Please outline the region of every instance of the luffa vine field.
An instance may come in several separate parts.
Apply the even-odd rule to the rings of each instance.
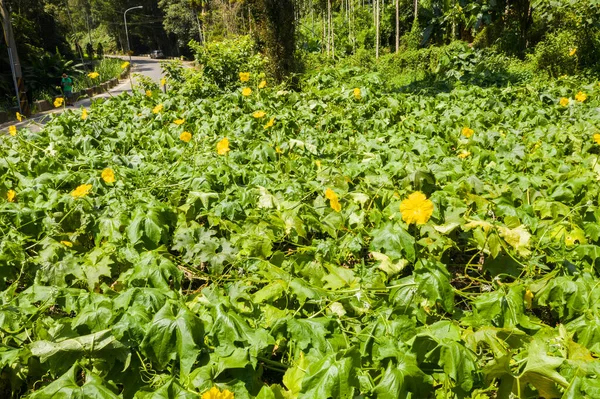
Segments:
[[[600,398],[600,288],[597,264],[600,234],[598,202],[600,122],[598,86],[567,79],[545,87],[523,86],[503,88],[457,87],[446,93],[388,93],[375,76],[325,72],[308,80],[306,92],[280,91],[248,74],[246,89],[202,99],[191,83],[169,82],[173,87],[166,95],[149,86],[146,93],[110,99],[86,111],[67,111],[38,133],[14,129],[0,139],[0,269],[1,273],[0,354],[2,397],[55,398],[467,398]]]

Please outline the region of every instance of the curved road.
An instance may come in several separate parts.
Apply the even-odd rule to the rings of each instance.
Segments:
[[[150,78],[158,84],[162,76],[160,64],[161,60],[157,60],[145,57],[132,57],[132,68],[131,73],[133,82],[135,87],[135,74],[139,74]],[[14,125],[19,129],[26,127],[33,131],[40,131],[44,124],[51,120],[52,116],[63,112],[65,108],[58,108],[53,110],[35,114],[31,117],[20,122],[13,121],[0,125],[0,131],[8,131],[8,127]],[[66,109],[78,109],[82,107],[89,108],[93,100],[101,98],[106,98],[112,96],[117,96],[125,92],[129,93],[132,91],[130,79],[125,79],[119,84],[107,92],[90,98],[86,98],[76,102],[73,107],[67,107]],[[124,60],[129,60],[125,57],[118,57]]]

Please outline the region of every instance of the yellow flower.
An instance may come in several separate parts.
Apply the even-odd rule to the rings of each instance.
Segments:
[[[463,127],[461,134],[467,138],[470,138],[474,133],[474,131],[468,127]]]
[[[283,152],[279,146],[278,145],[275,149],[276,153],[280,154],[284,153]]]
[[[560,102],[559,102],[562,107],[565,107],[569,105],[570,100],[568,98],[564,97],[560,99]]]
[[[273,126],[275,121],[275,118],[271,118],[264,126],[264,129],[267,129]]]
[[[471,152],[467,151],[464,151],[459,154],[458,155],[459,158],[464,159],[471,155]]]
[[[157,114],[163,110],[163,108],[164,108],[162,104],[159,104],[154,107],[152,112],[155,114]]]
[[[258,88],[261,89],[262,89],[266,87],[267,85],[267,84],[266,80],[263,80],[259,83]]]
[[[183,124],[186,121],[183,119],[177,119],[173,121],[173,123],[179,126]]]
[[[71,248],[73,247],[73,243],[69,241],[60,241],[60,243],[67,247]]]
[[[87,76],[92,79],[95,79],[99,77],[99,73],[94,71],[94,72],[89,73]]]
[[[53,105],[57,108],[62,106],[64,102],[64,98],[60,97],[59,97],[55,99]]]
[[[229,140],[225,137],[217,143],[217,151],[219,155],[223,155],[228,154],[226,153],[230,151],[229,144]]]
[[[161,87],[162,86],[165,86],[167,82],[166,80],[167,79],[163,77],[160,82]]]
[[[192,137],[192,134],[189,132],[185,131],[181,133],[179,137],[180,139],[181,140],[187,143],[191,141]]]
[[[152,97],[152,92],[151,90],[147,90],[145,94],[146,94],[147,97]]]
[[[16,112],[16,119],[20,122],[22,121],[23,117],[23,115],[18,112]]]
[[[247,87],[242,90],[242,94],[245,96],[249,96],[253,93],[252,92],[251,88]]]
[[[86,110],[85,107],[82,111],[81,115],[81,119],[84,120],[86,120],[88,116],[87,108]]]
[[[79,198],[87,196],[91,191],[93,185],[89,184],[85,184],[78,186],[76,189],[71,192],[71,196],[75,198]]]
[[[264,111],[260,110],[256,111],[251,115],[255,118],[260,119],[258,118],[262,118],[267,114]]]
[[[587,94],[584,93],[580,91],[580,93],[579,91],[575,97],[576,100],[580,102],[584,102],[587,98],[588,97]]]
[[[231,392],[227,390],[222,391],[222,392],[216,387],[212,387],[210,390],[202,394],[201,399],[234,399],[234,394]]]
[[[415,223],[416,224],[426,224],[433,212],[434,208],[432,201],[428,200],[424,194],[418,191],[409,195],[407,199],[403,200],[400,205],[400,210],[402,214],[402,219],[409,224]]]
[[[338,196],[337,195],[334,191],[329,188],[328,187],[325,193],[326,198],[330,200],[330,205],[333,210],[337,212],[341,212],[341,205],[339,202]]]
[[[569,56],[573,56],[575,55],[577,51],[577,47],[576,47],[572,49],[571,49],[569,53]]]
[[[315,163],[315,164],[319,169],[321,166],[322,165],[320,160],[316,160]]]
[[[9,127],[9,134],[12,136],[16,136],[17,132],[17,127],[13,125]]]
[[[240,81],[243,82],[248,82],[250,79],[250,73],[248,72],[241,72],[239,73]]]
[[[121,66],[122,69],[126,69],[130,64],[127,60],[126,62],[122,63]]]
[[[102,171],[101,176],[105,183],[114,183],[115,181],[115,177],[113,169],[107,168]]]
[[[15,191],[11,189],[12,190],[8,190],[7,194],[7,198],[8,202],[15,202],[16,194],[16,192]]]
[[[526,304],[527,309],[531,309],[532,307],[532,301],[534,297],[534,294],[528,289],[527,289],[524,295],[524,300]]]
[[[362,96],[361,93],[361,89],[359,88],[355,88],[353,91],[354,96],[356,100],[360,100]]]
[[[593,135],[593,138],[596,143],[600,145],[600,134],[597,133]]]

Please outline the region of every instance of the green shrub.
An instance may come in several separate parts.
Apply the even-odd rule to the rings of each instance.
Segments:
[[[546,36],[546,39],[537,44],[533,53],[527,56],[537,69],[546,71],[555,77],[566,74],[572,74],[576,72],[578,68],[578,58],[577,54],[571,54],[571,49],[578,49],[576,38],[570,31],[560,31],[562,32],[552,33]]]
[[[200,65],[205,76],[212,82],[222,89],[229,88],[239,87],[241,83],[239,77],[239,72],[250,72],[255,76],[260,73],[264,73],[264,68],[266,63],[264,58],[256,52],[253,40],[247,36],[202,45],[194,41],[190,41],[190,46],[195,55],[195,59]]]

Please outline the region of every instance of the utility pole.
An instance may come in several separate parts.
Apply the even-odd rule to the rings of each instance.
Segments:
[[[30,116],[30,108],[27,98],[25,86],[20,63],[18,55],[10,18],[10,14],[3,0],[0,0],[0,15],[2,19],[2,23],[4,30],[4,36],[8,49],[9,61],[11,68],[16,95],[20,113],[27,116]]]
[[[129,57],[129,61],[131,65],[131,50],[128,32],[127,24],[127,20],[126,16],[128,11],[135,9],[141,9],[144,7],[142,6],[135,6],[125,10],[124,15],[124,20],[125,30],[127,42],[128,51]]]

